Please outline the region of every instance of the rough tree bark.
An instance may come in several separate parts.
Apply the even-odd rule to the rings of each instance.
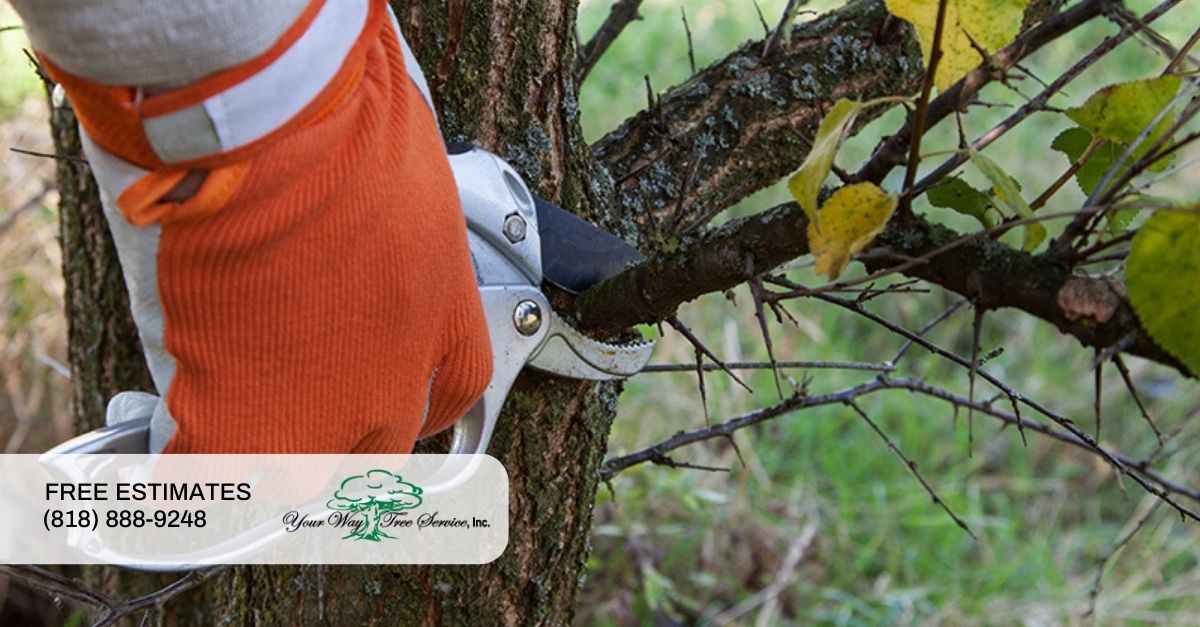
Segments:
[[[501,559],[484,567],[458,568],[260,567],[231,569],[196,593],[172,603],[170,614],[177,624],[435,624],[569,624],[585,560],[597,475],[616,406],[618,386],[590,384],[529,374],[518,380],[491,448],[509,471],[511,484],[510,545]],[[470,140],[501,155],[516,167],[539,193],[596,220],[611,206],[611,186],[599,172],[581,135],[573,83],[575,8],[574,2],[434,1],[396,2],[395,10],[434,87],[447,140]],[[119,390],[148,386],[136,334],[129,317],[124,287],[92,182],[83,165],[64,160],[59,170],[72,363],[80,427],[92,428],[102,421],[105,400]],[[162,586],[165,578],[101,569],[92,576],[125,597]],[[60,111],[53,118],[60,153],[80,154],[70,112]]]
[[[593,328],[614,331],[629,323],[661,318],[678,304],[704,292],[728,287],[806,252],[804,226],[793,207],[782,207],[699,236],[689,226],[788,174],[801,162],[821,113],[838,97],[864,98],[915,92],[921,75],[920,53],[909,28],[886,13],[882,0],[860,0],[793,31],[790,43],[761,58],[762,42],[752,42],[663,95],[657,104],[590,148],[583,142],[578,120],[574,38],[576,2],[549,0],[392,0],[399,19],[430,80],[447,140],[470,140],[503,155],[543,195],[631,239],[649,252],[674,250],[598,288],[579,301],[578,313]],[[599,466],[616,409],[618,387],[569,381],[528,373],[518,380],[490,449],[508,469],[511,481],[510,544],[502,558],[484,567],[427,568],[287,567],[232,568],[199,590],[170,604],[173,624],[567,624],[582,575]],[[92,183],[81,165],[67,160],[60,164],[64,261],[77,416],[81,426],[92,427],[102,420],[104,402],[114,391],[148,386],[115,259]],[[917,238],[892,230],[885,239],[898,253],[917,254],[950,236],[934,229]],[[163,585],[164,578],[101,570],[109,587],[139,593]],[[73,121],[65,111],[53,117],[59,152],[78,155]],[[965,248],[956,260],[986,265],[1012,256],[989,242],[987,249]],[[939,274],[933,265],[916,274],[964,292],[975,279],[960,274]],[[1050,320],[1055,314],[1036,301],[1016,305]],[[1077,335],[1109,341],[1110,333],[1067,329]],[[654,282],[674,282],[671,291],[652,289]]]

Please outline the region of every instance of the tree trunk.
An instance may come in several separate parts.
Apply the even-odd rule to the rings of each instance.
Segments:
[[[529,373],[517,381],[490,448],[510,474],[510,541],[506,553],[494,563],[476,567],[240,567],[227,572],[198,591],[172,602],[166,612],[170,624],[335,624],[568,624],[584,566],[597,474],[616,407],[618,387],[558,379]],[[515,166],[538,193],[603,224],[612,194],[611,182],[599,173],[580,132],[572,74],[575,3],[544,0],[513,2],[501,0],[413,0],[397,2],[394,8],[434,90],[446,140],[468,140],[496,152]],[[59,170],[64,258],[76,413],[81,429],[99,425],[107,398],[120,390],[150,387],[119,268],[91,177],[80,163],[62,160]],[[159,588],[170,578],[97,568],[89,576],[122,597]],[[80,154],[74,121],[69,112],[59,110],[52,119],[58,150],[63,154]]]

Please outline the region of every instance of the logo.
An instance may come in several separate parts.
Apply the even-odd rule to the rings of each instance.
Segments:
[[[352,531],[341,539],[365,540],[375,542],[396,538],[384,531],[402,511],[417,508],[422,504],[422,488],[406,481],[399,475],[383,469],[373,469],[362,475],[352,475],[344,479],[327,504],[327,508],[343,513],[342,518],[357,518],[350,526]]]

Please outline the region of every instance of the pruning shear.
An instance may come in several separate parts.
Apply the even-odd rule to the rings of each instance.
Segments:
[[[651,356],[653,340],[612,345],[586,337],[557,314],[541,288],[543,280],[574,295],[644,259],[630,244],[531,193],[513,167],[492,153],[468,144],[451,144],[448,153],[468,227],[469,244],[493,351],[493,375],[483,397],[454,426],[450,454],[485,454],[502,407],[517,376],[526,366],[558,376],[590,380],[620,380],[641,371]],[[129,419],[82,435],[54,447],[46,455],[90,453],[149,454],[150,416]],[[468,470],[464,467],[451,474],[460,476]]]

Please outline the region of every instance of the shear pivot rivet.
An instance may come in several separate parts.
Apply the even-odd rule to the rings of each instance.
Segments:
[[[516,305],[513,314],[514,325],[517,331],[523,335],[530,336],[536,333],[540,328],[542,321],[542,313],[539,305],[535,302],[531,300],[523,300]]]
[[[523,240],[526,235],[526,222],[521,216],[514,212],[506,216],[503,226],[503,233],[510,242],[515,244]]]

